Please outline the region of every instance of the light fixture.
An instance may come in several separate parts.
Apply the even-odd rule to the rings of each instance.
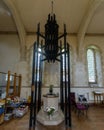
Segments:
[[[59,44],[59,39],[63,37],[64,37],[65,43],[66,41],[66,35],[67,35],[66,31],[66,27],[64,24],[64,35],[63,33],[60,37],[59,34],[59,25],[57,23],[55,14],[53,12],[53,0],[52,3],[52,7],[51,5],[52,10],[50,14],[48,15],[48,19],[46,24],[45,25],[45,37],[44,35],[40,33],[40,24],[38,24],[38,26],[37,33],[38,37],[37,41],[39,45],[39,37],[45,38],[44,39],[44,45],[42,46],[44,53],[45,59],[44,57],[43,61],[46,60],[49,62],[55,62],[55,61],[60,59],[56,58],[60,55],[60,50],[61,48]],[[64,53],[63,51],[62,53]]]

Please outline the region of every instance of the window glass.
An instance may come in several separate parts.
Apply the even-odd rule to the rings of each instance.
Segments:
[[[63,66],[63,81],[65,81],[65,64],[66,66],[66,81],[68,81],[68,58],[66,53],[66,60],[65,59],[65,54],[62,54],[63,64],[62,62]],[[64,49],[61,51],[64,52]],[[65,60],[66,61],[66,65],[65,62]]]
[[[40,75],[39,76],[40,70],[40,61],[41,53],[40,55],[41,49],[42,48],[38,48],[38,58],[37,71],[37,81],[39,81]]]
[[[95,72],[96,68],[95,70],[96,67],[95,62],[96,64],[95,59],[95,54],[93,53],[95,53],[94,49],[88,49],[87,52],[87,56],[88,70],[88,74],[89,82],[96,82],[96,70]]]

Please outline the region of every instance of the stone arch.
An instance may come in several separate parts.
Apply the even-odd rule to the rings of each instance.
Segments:
[[[4,2],[11,12],[15,23],[17,28],[20,41],[20,53],[21,57],[20,55],[20,60],[25,60],[26,58],[26,53],[25,55],[26,48],[26,44],[25,46],[26,42],[25,40],[26,40],[25,36],[26,38],[26,33],[23,25],[21,19],[17,10],[15,6],[11,0],[3,0]]]
[[[103,1],[104,3],[104,1],[100,0],[91,0],[89,4],[89,7],[85,14],[79,29],[77,37],[78,39],[78,52],[80,59],[81,57],[80,53],[81,51],[81,46],[83,45],[84,41],[85,34],[89,24],[92,18],[95,13],[95,12],[99,6],[100,6]]]
[[[100,46],[95,44],[88,44],[90,45],[87,45],[84,47],[85,53],[89,47],[90,48],[97,50],[95,51],[99,51],[100,55],[102,52],[102,50]]]

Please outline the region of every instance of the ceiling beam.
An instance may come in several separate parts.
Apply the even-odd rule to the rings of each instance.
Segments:
[[[12,15],[17,28],[20,41],[20,54],[21,52],[20,60],[25,60],[26,58],[25,52],[26,50],[26,32],[23,24],[20,16],[17,9],[16,8],[14,4],[11,0],[3,0],[6,5],[9,9]]]

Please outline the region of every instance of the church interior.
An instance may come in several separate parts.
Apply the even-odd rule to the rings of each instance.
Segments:
[[[66,0],[62,1],[58,0],[44,0],[46,1],[38,0],[0,0],[0,130],[8,130],[6,129],[15,130],[53,130],[84,130],[103,130],[104,124],[104,118],[103,114],[104,110],[104,50],[104,0]]]

